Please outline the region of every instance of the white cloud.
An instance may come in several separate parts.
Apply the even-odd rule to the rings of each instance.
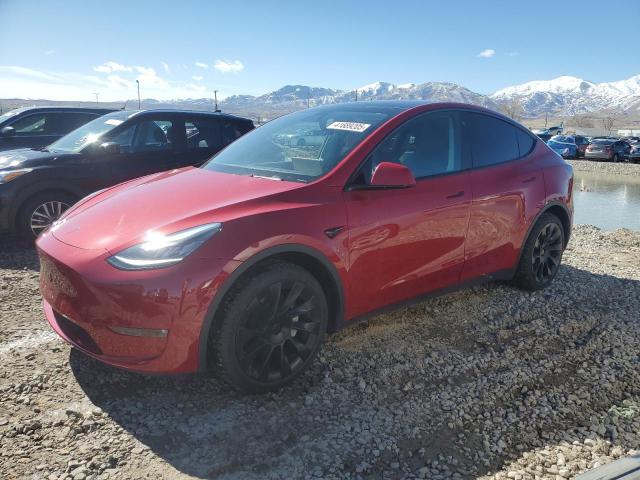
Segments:
[[[8,74],[12,76],[16,76],[25,77],[33,79],[52,81],[56,82],[61,80],[55,75],[54,75],[33,69],[25,67],[17,66],[0,66],[0,74]]]
[[[238,60],[233,61],[235,62],[230,62],[221,60],[217,60],[215,63],[214,68],[218,70],[223,73],[238,73],[244,69],[244,65]]]
[[[101,65],[97,66],[93,68],[94,71],[103,73],[120,72],[129,72],[133,71],[133,67],[126,66],[113,61],[108,61]]]
[[[199,75],[195,75],[191,77],[193,78],[192,79],[196,81],[202,81],[204,77]]]
[[[160,62],[165,72],[168,73],[170,72],[170,67],[167,62],[162,61]]]
[[[195,62],[195,66],[200,68],[207,69],[209,68],[209,65],[205,63],[201,62]]]
[[[477,55],[478,57],[485,58],[490,58],[494,56],[496,52],[495,51],[494,49],[485,49]]]
[[[165,87],[169,85],[164,79],[160,77],[154,69],[150,67],[139,66],[135,66],[135,70],[140,74],[136,76],[136,80],[140,82],[141,86]]]
[[[142,97],[163,100],[186,98],[200,98],[211,95],[206,86],[189,80],[169,80],[161,77],[153,68],[142,66],[131,66],[132,71],[101,73],[46,71],[36,70],[28,67],[0,65],[0,83],[2,95],[8,98],[41,99],[73,101],[95,101],[95,92],[99,92],[101,102],[122,101],[136,98],[136,78],[140,81],[141,93]],[[242,93],[236,85],[227,86],[219,94],[219,99],[229,95]]]
[[[186,88],[191,91],[192,94],[201,94],[205,92],[206,92],[206,87],[202,85],[198,85],[191,83],[190,83],[186,85]]]
[[[134,87],[134,83],[122,77],[115,75],[110,75],[107,77],[107,81],[109,84],[109,88],[120,89],[124,88],[126,89],[130,89]]]

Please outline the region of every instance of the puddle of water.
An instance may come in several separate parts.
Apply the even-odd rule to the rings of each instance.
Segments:
[[[574,173],[574,205],[575,211],[574,224],[590,224],[606,230],[614,230],[620,228],[626,228],[640,232],[640,177],[616,175],[596,172],[579,172]]]

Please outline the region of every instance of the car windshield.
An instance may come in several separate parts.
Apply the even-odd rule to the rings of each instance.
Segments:
[[[363,103],[326,106],[298,112],[278,118],[254,130],[233,143],[210,160],[201,168],[222,172],[273,178],[279,180],[309,182],[327,173],[335,166],[367,136],[386,120],[402,110],[397,107],[368,105]]]
[[[0,115],[0,123],[2,123],[8,119],[14,116],[22,111],[22,109],[15,109],[4,113],[5,114]]]
[[[128,111],[116,111],[108,114],[89,122],[56,141],[47,147],[47,150],[55,152],[72,153],[77,153],[100,138],[100,137],[118,126],[135,113]]]

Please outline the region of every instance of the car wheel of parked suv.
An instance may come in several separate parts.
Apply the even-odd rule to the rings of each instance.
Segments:
[[[232,289],[221,313],[221,324],[211,340],[223,378],[233,386],[244,392],[256,393],[274,390],[290,382],[305,370],[315,357],[323,341],[328,319],[328,309],[326,297],[320,283],[306,270],[291,263],[274,263],[260,273],[248,276]]]
[[[28,200],[21,208],[17,220],[17,230],[25,239],[34,239],[43,231],[47,228],[75,203],[75,198],[68,194],[61,192],[51,192],[37,195]]]
[[[541,289],[550,284],[557,274],[562,258],[565,234],[561,221],[554,214],[544,213],[539,219],[532,230],[523,248],[518,268],[514,280],[519,287],[532,291]]]
[[[612,160],[615,163],[619,162],[619,157],[617,153],[613,155]]]

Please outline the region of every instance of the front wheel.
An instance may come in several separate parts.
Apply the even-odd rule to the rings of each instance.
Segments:
[[[29,240],[34,239],[54,222],[71,206],[75,203],[75,198],[63,192],[45,192],[27,200],[20,210],[17,220],[17,230],[20,235]]]
[[[561,263],[564,246],[565,233],[561,221],[553,214],[545,213],[539,219],[532,230],[522,250],[519,264],[513,281],[523,289],[532,291],[544,288],[550,284],[557,274]]]
[[[309,367],[317,354],[323,341],[328,321],[328,309],[326,297],[320,284],[308,271],[296,265],[282,262],[273,264],[261,272],[246,278],[233,288],[221,311],[221,325],[209,340],[217,358],[217,367],[226,381],[239,390],[249,393],[260,393],[275,390],[291,382]]]

